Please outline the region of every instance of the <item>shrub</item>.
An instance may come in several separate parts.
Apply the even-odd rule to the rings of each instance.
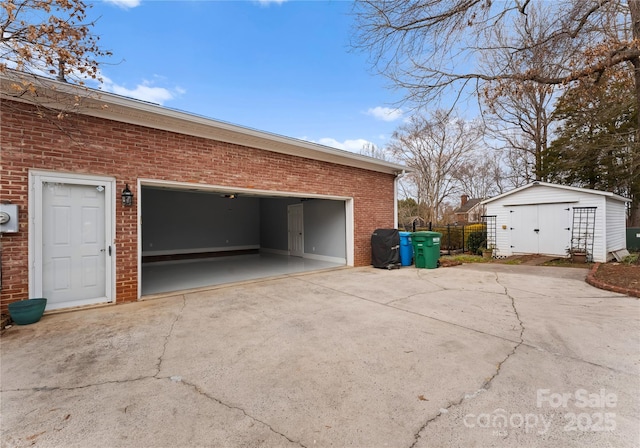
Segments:
[[[486,232],[476,231],[472,232],[468,235],[467,242],[469,253],[481,255],[482,254],[482,250],[486,244]]]
[[[475,232],[483,233],[486,240],[486,224],[482,223],[477,223],[475,224],[468,224],[464,226],[464,232],[465,236],[464,247],[469,248],[469,235]]]

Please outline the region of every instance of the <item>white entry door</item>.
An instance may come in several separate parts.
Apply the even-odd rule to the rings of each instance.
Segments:
[[[289,252],[291,256],[303,257],[304,253],[303,216],[303,204],[288,205],[288,240]]]
[[[102,303],[113,301],[112,292],[112,255],[113,248],[110,204],[113,204],[112,183],[108,181],[50,176],[36,176],[34,184],[35,193],[34,222],[35,226],[34,273],[35,296],[47,298],[47,310]]]

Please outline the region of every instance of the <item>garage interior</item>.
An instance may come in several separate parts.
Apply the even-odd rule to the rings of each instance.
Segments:
[[[142,250],[141,295],[146,296],[267,277],[339,267],[347,264],[346,217],[345,200],[273,196],[261,193],[186,189],[142,185],[141,190],[141,214]],[[289,214],[292,205],[302,209],[302,251],[296,256],[290,255]]]

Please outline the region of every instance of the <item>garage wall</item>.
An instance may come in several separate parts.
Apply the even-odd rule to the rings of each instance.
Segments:
[[[220,198],[219,194],[150,188],[142,188],[142,215],[143,255],[160,255],[259,248],[260,240],[260,199],[240,197],[235,199]]]
[[[288,251],[288,214],[287,207],[291,204],[300,204],[300,198],[261,198],[260,213],[261,226],[260,231],[260,243],[261,249],[265,249],[283,253]]]
[[[304,243],[305,255],[308,254],[312,256],[324,256],[346,260],[346,252],[345,203],[341,201],[322,200],[315,199],[303,202],[304,230]]]
[[[261,198],[260,215],[261,222],[260,237],[260,248],[284,253],[288,251],[288,205],[303,203],[304,241],[304,247],[305,257],[331,258],[338,262],[346,262],[346,213],[344,201],[317,199],[302,200],[298,198]]]

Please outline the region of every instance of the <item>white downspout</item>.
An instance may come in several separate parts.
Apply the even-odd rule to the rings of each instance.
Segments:
[[[394,180],[394,228],[398,230],[398,183],[401,178],[406,174],[404,169],[400,172],[396,173],[396,176]]]

